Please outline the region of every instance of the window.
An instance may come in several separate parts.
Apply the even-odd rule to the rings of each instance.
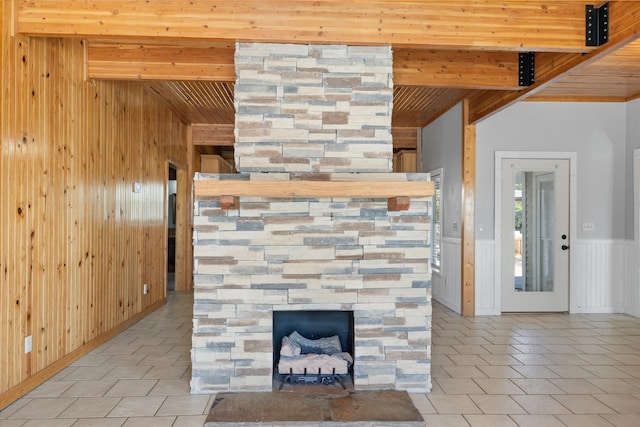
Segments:
[[[432,199],[432,219],[431,242],[431,259],[432,271],[439,272],[441,268],[441,255],[442,225],[442,202],[441,193],[443,174],[443,168],[439,168],[430,172],[431,181],[433,181],[435,189]]]

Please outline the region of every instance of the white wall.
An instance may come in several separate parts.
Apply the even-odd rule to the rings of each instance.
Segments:
[[[640,244],[637,229],[639,220],[634,212],[634,178],[633,150],[640,148],[640,99],[627,103],[574,103],[522,102],[495,114],[477,124],[476,161],[476,314],[499,314],[500,308],[496,296],[497,279],[494,264],[496,245],[494,238],[494,160],[496,151],[551,151],[576,153],[576,235],[572,236],[571,295],[571,311],[576,312],[625,312],[640,316]],[[443,190],[443,265],[441,277],[433,276],[433,294],[435,299],[460,312],[460,229],[453,231],[453,222],[460,224],[462,133],[462,106],[457,105],[422,131],[423,172],[444,167],[445,183]],[[594,231],[582,231],[582,222],[594,222]]]
[[[494,237],[494,158],[496,151],[520,151],[569,152],[576,153],[576,208],[577,234],[571,237],[572,256],[570,310],[574,312],[615,312],[624,310],[630,269],[629,262],[634,246],[629,244],[627,218],[629,210],[628,204],[633,202],[628,193],[629,166],[627,142],[631,136],[640,136],[640,130],[626,126],[628,122],[633,122],[627,109],[640,112],[640,106],[621,103],[573,103],[523,102],[508,108],[478,123],[476,146],[476,228],[477,232],[476,259],[481,258],[484,264],[496,251]],[[495,272],[477,265],[476,278],[476,311],[480,314],[494,314],[499,312],[499,301],[492,305],[487,295],[493,295],[499,283]],[[593,222],[595,227],[593,231],[582,231],[582,222]]]
[[[577,153],[577,235],[571,238],[588,239],[625,239],[625,163],[626,108],[624,103],[569,103],[521,102],[478,123],[477,128],[476,223],[482,225],[483,231],[478,233],[477,239],[494,239],[494,151],[556,151]],[[594,222],[595,230],[587,232],[582,231],[582,222]]]
[[[461,228],[462,172],[462,105],[458,104],[442,116],[422,130],[421,153],[422,172],[429,172],[438,168],[443,168],[442,203],[443,235],[441,251],[441,272],[432,274],[432,295],[434,299],[460,314],[461,308]]]
[[[627,133],[626,138],[627,142],[626,153],[627,162],[626,179],[627,184],[626,195],[627,201],[635,200],[635,207],[630,202],[626,210],[627,215],[626,228],[625,226],[627,236],[634,241],[629,250],[627,257],[628,269],[627,288],[625,296],[625,309],[627,313],[640,317],[640,229],[640,174],[640,99],[627,103]]]

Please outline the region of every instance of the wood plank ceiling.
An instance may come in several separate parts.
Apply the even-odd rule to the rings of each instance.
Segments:
[[[465,98],[471,98],[471,119],[476,121],[518,100],[605,101],[627,101],[640,97],[640,41],[640,2],[611,1],[609,7],[610,36],[608,43],[598,48],[585,46],[585,6],[590,2],[574,1],[418,1],[364,0],[345,2],[336,0],[260,1],[191,1],[187,9],[186,2],[102,1],[62,1],[32,2],[24,0],[19,4],[18,27],[20,32],[33,35],[80,37],[87,39],[87,70],[89,78],[139,80],[146,88],[162,97],[189,124],[232,124],[234,120],[233,97],[234,68],[233,55],[235,41],[367,44],[392,44],[394,55],[394,108],[392,123],[394,127],[423,127]],[[518,52],[536,52],[535,85],[518,87]]]

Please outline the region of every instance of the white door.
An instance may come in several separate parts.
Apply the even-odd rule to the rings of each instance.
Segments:
[[[569,310],[569,161],[565,159],[502,159],[502,239],[501,243],[502,263],[501,312],[563,312]]]

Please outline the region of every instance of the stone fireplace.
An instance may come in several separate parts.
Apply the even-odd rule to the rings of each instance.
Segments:
[[[408,190],[428,186],[426,174],[392,173],[391,115],[393,90],[391,49],[387,47],[238,44],[236,48],[236,139],[235,152],[238,175],[196,175],[194,217],[194,317],[191,390],[196,394],[230,390],[272,390],[274,369],[274,312],[352,312],[353,332],[353,382],[356,389],[430,390],[431,311],[430,242],[430,198],[419,192],[415,195]],[[317,195],[308,189],[322,188]],[[389,192],[401,197],[399,203]]]

